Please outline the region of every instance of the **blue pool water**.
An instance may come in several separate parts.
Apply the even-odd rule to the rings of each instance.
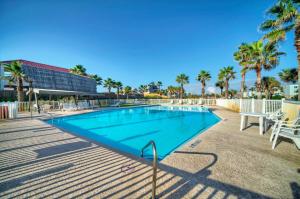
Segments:
[[[218,122],[220,119],[206,108],[188,107],[177,107],[155,106],[149,107],[129,108],[110,110],[106,110],[83,114],[58,118],[48,122],[58,127],[69,131],[79,135],[105,144],[117,149],[139,156],[141,148],[151,140],[152,140],[156,143],[159,159],[161,160],[181,145],[196,135]],[[151,154],[151,147],[144,152],[148,158]]]

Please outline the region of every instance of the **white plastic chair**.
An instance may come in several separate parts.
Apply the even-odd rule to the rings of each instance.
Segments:
[[[275,134],[275,137],[273,141],[272,148],[273,149],[275,148],[277,143],[278,137],[284,137],[292,140],[296,145],[299,150],[300,148],[300,125],[297,124],[287,125],[284,123],[280,123],[278,128]]]

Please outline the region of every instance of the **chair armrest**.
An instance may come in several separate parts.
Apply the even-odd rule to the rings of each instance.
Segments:
[[[288,127],[283,126],[283,128],[281,125],[280,130],[300,130],[300,125],[292,125],[290,126],[286,126]]]

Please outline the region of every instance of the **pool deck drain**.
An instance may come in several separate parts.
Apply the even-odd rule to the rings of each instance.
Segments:
[[[39,120],[37,115],[33,120],[27,117],[20,119],[0,122],[0,198],[85,198],[89,197],[96,198],[151,198],[151,190],[152,168],[150,162],[134,156],[123,153],[60,130]],[[203,133],[198,135],[160,162],[159,166],[157,186],[157,194],[159,198],[300,198],[300,151],[291,143],[283,141],[273,151],[269,140],[270,132],[261,137],[256,126],[249,128],[243,132],[239,132],[240,116],[236,113],[215,107],[213,112],[222,118],[226,118]],[[58,112],[62,115],[70,114]]]

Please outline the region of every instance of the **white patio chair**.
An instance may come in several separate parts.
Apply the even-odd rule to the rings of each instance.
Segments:
[[[120,102],[116,102],[115,104],[111,104],[110,107],[120,107]]]
[[[277,141],[279,137],[284,137],[292,140],[296,145],[299,150],[300,148],[300,125],[289,125],[288,127],[284,124],[280,124],[275,134],[275,137],[273,141],[272,148],[273,150],[276,147]]]

